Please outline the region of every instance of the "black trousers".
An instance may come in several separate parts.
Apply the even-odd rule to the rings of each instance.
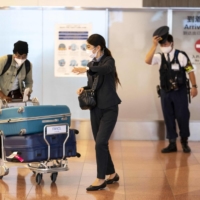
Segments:
[[[181,86],[178,90],[174,91],[166,92],[163,90],[161,90],[161,101],[162,109],[166,126],[167,132],[167,138],[170,139],[176,139],[178,136],[176,129],[176,125],[175,121],[176,119],[179,127],[180,133],[179,133],[181,137],[190,137],[189,124],[190,113],[188,107],[188,103],[187,90],[185,86]]]
[[[108,142],[116,123],[118,115],[118,105],[105,109],[100,109],[96,107],[90,111],[91,121],[92,130],[95,142],[96,157],[97,167],[97,178],[101,179],[105,179],[105,176],[111,174],[115,173],[115,170],[114,165],[112,161],[108,146]]]

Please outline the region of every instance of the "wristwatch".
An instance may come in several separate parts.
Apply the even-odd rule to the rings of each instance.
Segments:
[[[198,88],[196,84],[195,85],[191,85],[193,86],[191,87]]]

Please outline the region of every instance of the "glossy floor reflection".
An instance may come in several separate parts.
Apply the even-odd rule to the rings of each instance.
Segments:
[[[120,177],[120,182],[107,186],[105,190],[93,192],[87,192],[86,187],[90,185],[96,176],[96,168],[94,148],[94,142],[91,140],[78,140],[77,145],[78,151],[82,154],[81,158],[72,158],[68,159],[69,171],[65,172],[60,172],[55,183],[51,183],[50,174],[44,174],[41,184],[37,185],[35,181],[35,176],[27,167],[25,163],[21,164],[17,163],[7,163],[10,170],[9,174],[0,181],[0,200],[195,200],[200,199],[200,142],[189,142],[193,153],[187,154],[183,153],[180,145],[178,142],[178,152],[169,154],[161,154],[160,151],[167,143],[166,141],[110,141],[110,148],[113,160],[115,164],[116,170]]]

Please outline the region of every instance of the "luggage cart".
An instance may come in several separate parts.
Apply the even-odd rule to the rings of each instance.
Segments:
[[[1,142],[1,146],[2,160],[0,157],[0,179],[4,178],[2,177],[8,175],[9,173],[9,169],[6,165],[5,162],[4,151],[3,138],[4,140],[3,136],[4,138],[3,131],[0,131]]]
[[[39,186],[42,180],[43,174],[47,173],[51,173],[50,177],[52,182],[55,182],[57,178],[58,174],[58,172],[65,171],[69,171],[67,159],[65,153],[65,145],[69,137],[69,126],[66,122],[65,124],[53,124],[45,125],[43,129],[43,137],[45,142],[46,142],[48,149],[48,156],[47,160],[39,162],[40,163],[28,163],[28,167],[35,175],[36,173],[36,182]],[[52,161],[50,153],[51,147],[47,139],[48,134],[49,135],[54,135],[57,134],[66,134],[66,137],[63,143],[63,155],[61,159],[53,160]],[[1,140],[2,148],[2,159],[0,159],[0,179],[1,179],[9,173],[9,168],[5,165],[4,146],[3,142],[4,136],[3,131],[0,131]],[[77,157],[81,157],[79,153],[77,153]]]
[[[29,163],[28,166],[29,169],[33,171],[34,174],[36,174],[36,181],[38,185],[40,184],[44,173],[51,173],[51,175],[50,177],[52,182],[55,182],[57,178],[58,172],[64,171],[68,171],[69,170],[66,156],[65,155],[65,144],[69,137],[69,125],[67,124],[51,124],[49,125],[45,125],[43,130],[44,138],[45,141],[48,147],[48,157],[46,161],[43,161],[38,164],[33,164]],[[54,135],[57,134],[66,134],[66,138],[63,143],[63,155],[62,159],[58,160],[51,160],[50,149],[51,148],[49,143],[46,138],[46,136],[50,135]]]

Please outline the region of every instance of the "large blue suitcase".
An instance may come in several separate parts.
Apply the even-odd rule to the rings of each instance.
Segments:
[[[5,137],[4,140],[4,149],[6,157],[9,157],[13,152],[17,152],[17,155],[21,157],[24,161],[22,162],[35,162],[46,161],[48,158],[48,149],[47,144],[44,140],[43,136],[43,132],[39,134],[20,136],[15,136]],[[66,134],[58,134],[54,135],[47,135],[46,138],[50,145],[50,159],[61,159],[63,156],[63,143],[67,136]],[[78,131],[74,129],[70,129],[69,136],[69,137],[65,145],[65,158],[68,157],[72,157],[77,156],[78,158],[81,154],[77,153],[76,143],[76,139],[75,134],[79,133],[78,132]],[[7,161],[15,161],[19,162],[20,161],[14,158],[6,158]]]
[[[2,109],[0,112],[0,130],[2,130],[5,136],[18,135],[29,134],[42,133],[43,131],[43,127],[46,125],[50,124],[54,124],[67,123],[70,127],[71,118],[70,109],[65,105],[58,105],[54,106],[48,105],[42,105],[38,106],[33,106],[21,107],[17,108],[17,107]]]

